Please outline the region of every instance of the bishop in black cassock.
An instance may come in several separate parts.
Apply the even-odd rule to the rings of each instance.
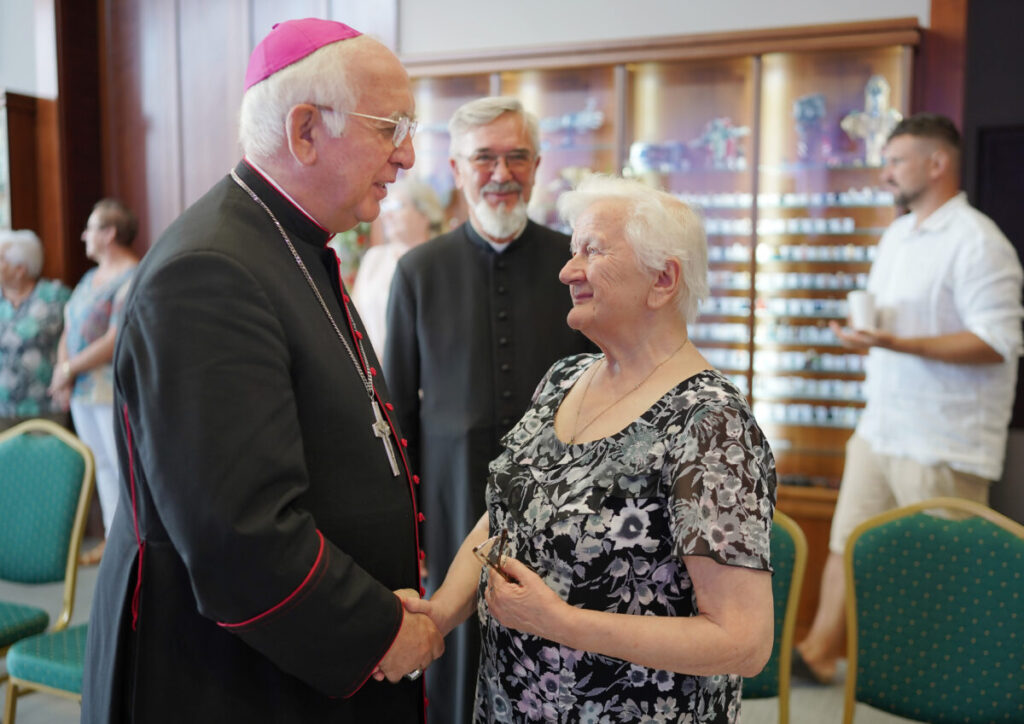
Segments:
[[[568,236],[530,221],[521,235],[499,253],[469,223],[409,251],[399,260],[390,295],[385,371],[414,466],[424,481],[419,489],[424,517],[424,544],[429,572],[429,588],[437,589],[464,538],[485,510],[484,492],[489,462],[499,454],[499,440],[523,415],[543,374],[559,358],[594,349],[587,339],[567,326],[566,317],[572,305],[569,289],[558,280],[558,272],[570,257]],[[468,722],[472,709],[479,653],[479,635],[475,619],[455,629],[446,641],[446,653],[428,670],[429,686],[444,689],[441,696],[431,693],[431,722]]]
[[[421,682],[368,682],[373,666],[390,646],[403,617],[393,589],[418,588],[416,510],[406,470],[396,478],[373,426],[374,416],[362,381],[269,216],[228,176],[177,220],[144,257],[129,295],[114,360],[116,428],[121,465],[122,501],[107,543],[93,607],[85,681],[84,720],[160,723],[200,721],[347,722],[420,721]],[[362,324],[344,300],[335,254],[325,246],[329,236],[243,162],[235,172],[268,205],[288,233],[333,316],[355,350],[348,313],[358,333]],[[371,369],[379,367],[369,343],[360,349]],[[379,374],[374,384],[385,406],[391,406]]]

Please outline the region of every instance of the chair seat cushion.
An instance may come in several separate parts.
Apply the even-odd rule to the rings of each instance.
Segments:
[[[0,648],[5,647],[23,638],[45,631],[49,621],[49,614],[44,610],[36,607],[0,601]]]
[[[7,671],[14,678],[70,692],[81,693],[87,628],[86,623],[57,632],[29,637],[12,646],[7,655]]]

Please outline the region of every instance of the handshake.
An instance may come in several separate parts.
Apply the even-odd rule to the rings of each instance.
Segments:
[[[434,612],[430,601],[421,599],[418,593],[411,589],[400,589],[394,592],[402,602],[405,609],[404,616],[398,633],[390,648],[372,674],[373,678],[379,681],[386,680],[395,684],[403,678],[416,679],[435,660],[444,652],[444,637],[449,629],[441,630],[431,616]]]

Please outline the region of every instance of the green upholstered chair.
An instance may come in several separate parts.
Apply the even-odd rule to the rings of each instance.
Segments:
[[[6,669],[0,680],[8,679],[4,722],[12,724],[15,698],[23,689],[15,674],[10,652],[18,642],[37,635],[47,635],[67,629],[73,609],[79,552],[94,484],[94,467],[92,453],[76,436],[53,422],[45,420],[29,420],[0,433],[0,580],[22,584],[50,584],[63,582],[63,598],[59,615],[47,634],[49,615],[46,610],[0,600],[0,656],[7,656]]]
[[[854,530],[846,546],[848,657],[844,722],[852,723],[857,702],[912,720],[928,722],[1024,722],[1024,527],[978,503],[950,498],[938,498],[877,515]]]
[[[788,724],[789,718],[790,671],[797,612],[807,560],[808,548],[806,537],[797,522],[777,509],[774,514],[771,544],[771,560],[774,571],[772,582],[775,620],[774,641],[771,657],[763,670],[757,676],[744,679],[742,693],[743,699],[757,699],[779,697],[779,724]]]

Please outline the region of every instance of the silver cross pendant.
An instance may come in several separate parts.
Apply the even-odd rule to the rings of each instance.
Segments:
[[[375,421],[371,427],[375,436],[381,439],[383,445],[391,467],[393,476],[398,476],[400,472],[395,451],[392,444],[390,427],[385,420],[377,402],[374,399],[371,403],[375,418]]]

